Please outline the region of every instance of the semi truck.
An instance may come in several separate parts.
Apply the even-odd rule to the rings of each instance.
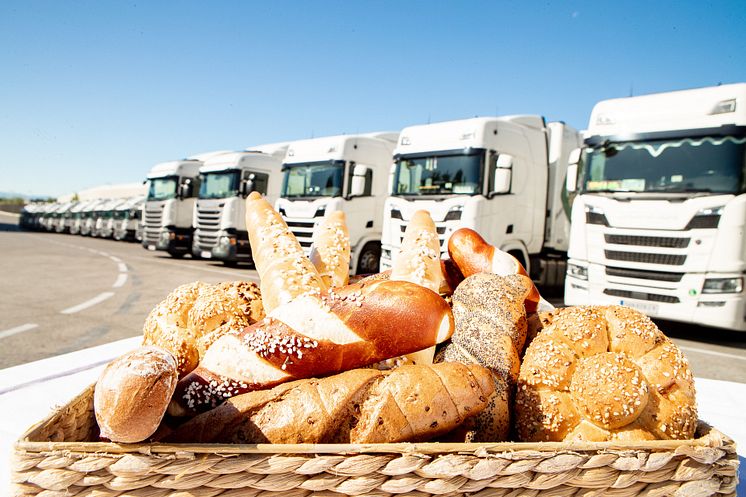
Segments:
[[[282,191],[275,206],[308,255],[310,251],[314,226],[332,211],[342,210],[346,216],[351,248],[351,272],[358,274],[376,273],[379,269],[383,215],[383,204],[387,194],[388,172],[398,133],[380,132],[366,134],[333,136],[296,141],[288,147],[283,163]]]
[[[130,198],[115,209],[113,216],[114,225],[113,238],[119,241],[142,241],[142,213],[145,202],[145,196],[136,196]]]
[[[382,265],[383,269],[389,269],[400,247],[406,227],[415,212],[422,209],[429,212],[434,220],[439,238],[442,256],[446,256],[448,239],[455,230],[465,226],[476,230],[490,243],[517,258],[537,283],[549,287],[561,287],[564,279],[569,233],[569,201],[564,191],[569,155],[581,142],[581,133],[561,122],[546,123],[543,117],[535,115],[512,115],[496,117],[483,117],[412,126],[402,130],[394,155],[389,188],[390,196],[385,202]]]
[[[179,258],[192,252],[193,235],[194,231],[193,220],[193,213],[199,189],[199,170],[206,160],[224,153],[224,150],[192,156],[182,160],[164,162],[155,165],[147,175],[147,195],[143,211],[142,245],[149,250],[162,250],[168,252],[172,257]]]
[[[195,228],[192,253],[195,257],[221,260],[226,266],[235,266],[239,261],[253,262],[245,222],[245,199],[251,191],[256,191],[267,197],[268,201],[274,202],[279,194],[281,181],[281,162],[287,148],[286,142],[256,146],[249,149],[219,155],[206,160],[199,170],[200,188],[194,211],[193,224]]]
[[[746,332],[746,296],[743,291],[746,268],[746,174],[744,169],[746,145],[746,84],[741,83],[606,100],[597,103],[592,111],[583,147],[574,153],[567,186],[569,190],[578,190],[573,207],[565,297],[565,304],[621,304],[636,308],[651,317]]]

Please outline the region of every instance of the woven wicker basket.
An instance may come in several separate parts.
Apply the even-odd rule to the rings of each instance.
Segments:
[[[91,442],[95,429],[92,385],[75,399],[32,428],[16,443],[12,471],[14,495],[65,496],[265,496],[346,495],[387,496],[391,495],[564,496],[687,496],[736,495],[738,460],[733,440],[701,422],[696,440],[625,443],[530,443],[458,444],[435,443],[354,445],[289,445],[141,444],[125,445]]]

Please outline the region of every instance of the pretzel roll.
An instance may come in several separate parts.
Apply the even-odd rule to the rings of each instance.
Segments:
[[[453,316],[447,303],[437,294],[418,285],[400,281],[375,281],[346,286],[336,291],[332,290],[321,298],[310,296],[300,297],[278,308],[262,321],[239,332],[232,332],[219,338],[208,351],[199,367],[180,381],[170,408],[172,415],[183,416],[214,407],[232,396],[250,391],[268,388],[291,380],[323,376],[369,365],[385,359],[417,351],[447,340],[453,332]]]
[[[516,402],[517,432],[520,439],[526,441],[688,439],[693,437],[697,419],[693,377],[686,360],[673,342],[660,332],[649,318],[630,308],[619,306],[592,306],[557,309],[550,320],[528,347],[520,371]]]
[[[529,277],[528,273],[519,261],[511,255],[488,243],[474,230],[467,228],[461,228],[453,233],[448,242],[448,253],[465,278],[478,273],[492,273],[503,276],[514,274],[519,274]],[[538,308],[541,297],[537,288],[532,284],[532,288],[525,302],[527,313],[535,312]]]
[[[309,258],[318,271],[324,283],[327,288],[335,288],[347,285],[349,278],[350,248],[349,234],[345,221],[345,214],[341,211],[332,211],[315,229]]]
[[[267,313],[299,296],[306,295],[320,295],[325,288],[323,281],[315,267],[305,255],[299,243],[282,218],[258,192],[252,192],[246,199],[246,222],[254,263],[259,276],[264,308]]]

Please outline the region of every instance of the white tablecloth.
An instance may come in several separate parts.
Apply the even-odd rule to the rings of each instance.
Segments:
[[[33,424],[43,419],[57,406],[64,405],[87,386],[94,382],[106,364],[126,351],[136,348],[140,343],[142,337],[133,337],[104,345],[0,370],[0,469],[0,489],[7,489],[9,484],[9,459],[14,441]],[[736,441],[742,468],[746,468],[746,384],[698,378],[696,382],[698,403],[700,417]],[[738,486],[738,495],[746,496],[746,481]]]

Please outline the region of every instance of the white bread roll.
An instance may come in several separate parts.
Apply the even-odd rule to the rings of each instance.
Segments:
[[[310,259],[318,271],[327,289],[346,286],[349,280],[350,248],[349,233],[346,225],[344,211],[332,211],[315,229],[313,235],[313,241],[310,252]]]
[[[134,443],[144,441],[156,431],[165,413],[178,381],[177,363],[173,355],[164,349],[152,346],[145,346],[125,354],[107,365],[99,378],[94,390],[94,410],[101,436],[115,442],[126,443]]]

